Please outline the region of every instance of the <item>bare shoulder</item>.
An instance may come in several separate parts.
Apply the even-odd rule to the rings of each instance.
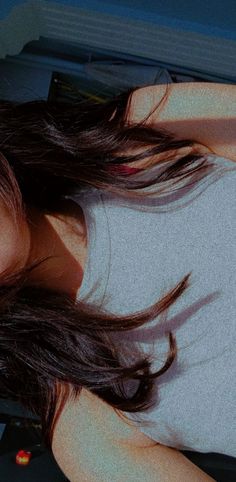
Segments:
[[[83,388],[77,400],[66,402],[65,406],[58,420],[54,431],[52,443],[52,451],[59,466],[71,482],[101,482],[110,481],[110,462],[113,451],[126,450],[129,446],[138,447],[144,447],[153,446],[154,441],[140,432],[137,428],[132,426],[132,421],[128,424],[120,417],[116,413],[113,408],[98,397],[87,390]],[[102,474],[100,479],[97,474]],[[101,460],[103,463],[101,467]]]
[[[76,429],[74,422],[76,420],[77,427],[80,427],[80,435],[83,431],[83,437],[91,437],[91,428],[100,437],[118,445],[132,445],[138,447],[153,446],[156,442],[141,432],[137,426],[123,415],[121,411],[116,411],[107,403],[91,392],[83,388],[76,402],[67,402],[57,424],[54,434],[54,448],[58,439],[62,434],[68,434],[71,429]]]
[[[154,85],[143,87],[137,89],[131,93],[130,98],[129,107],[126,113],[126,119],[128,123],[138,122],[142,121],[150,114],[154,107],[156,105],[163,101],[165,93],[167,96],[167,87],[164,83],[159,85]],[[172,85],[169,85],[168,90],[170,95],[170,90],[172,90]]]
[[[154,119],[165,122],[169,121],[184,120],[189,120],[197,118],[206,119],[234,119],[236,115],[235,100],[236,102],[236,85],[210,82],[186,82],[180,83],[163,84],[153,85],[138,88],[131,94],[130,105],[127,115],[127,120],[138,122],[144,119],[157,105],[158,107],[154,113]],[[151,117],[148,122],[152,121],[153,117]]]
[[[83,389],[76,403],[70,402],[66,404],[58,421],[53,435],[52,449],[55,459],[64,473],[71,482],[119,482],[123,481],[150,482],[175,482],[185,480],[191,480],[191,482],[209,482],[214,480],[198,468],[178,451],[162,445],[154,445],[154,441],[143,434],[139,434],[137,428],[126,424],[107,403],[101,401],[98,397]]]
[[[175,135],[176,138],[183,139],[193,139],[198,146],[202,145],[202,154],[212,154],[236,161],[236,144],[235,140],[236,118],[236,85],[206,82],[191,82],[189,83],[177,83],[169,84],[168,90],[166,84],[148,86],[139,88],[131,94],[130,100],[126,114],[126,120],[128,124],[143,122],[158,128],[163,128]]]

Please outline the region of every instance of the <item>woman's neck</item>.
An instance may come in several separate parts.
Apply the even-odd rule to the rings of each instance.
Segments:
[[[30,209],[29,226],[31,234],[31,249],[27,264],[29,264],[41,257],[54,256],[31,272],[28,279],[28,285],[39,285],[48,288],[65,292],[75,299],[82,282],[85,263],[87,255],[87,237],[85,220],[82,209],[72,201],[72,204],[67,203],[66,209],[59,214],[44,214],[34,209]]]

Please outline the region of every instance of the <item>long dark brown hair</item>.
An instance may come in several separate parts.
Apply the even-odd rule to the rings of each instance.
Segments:
[[[190,186],[201,172],[200,180],[214,172],[217,166],[201,154],[193,139],[175,139],[174,135],[154,125],[145,125],[146,119],[139,123],[126,122],[132,93],[138,88],[133,88],[116,96],[104,104],[90,101],[64,103],[42,100],[24,102],[0,101],[0,200],[14,213],[16,226],[20,226],[20,221],[27,218],[27,208],[32,205],[43,213],[58,213],[65,195],[95,188],[113,193],[125,199],[136,199],[141,209],[142,201],[148,194],[141,190],[149,186],[156,186],[156,194],[176,186],[184,180]],[[189,286],[190,271],[171,291],[146,310],[120,317],[87,302],[72,300],[67,294],[36,286],[26,285],[29,273],[48,258],[35,261],[31,266],[12,273],[4,272],[0,278],[0,392],[3,396],[20,402],[23,406],[41,419],[43,439],[50,450],[55,425],[69,395],[76,398],[84,387],[108,403],[116,410],[131,412],[140,412],[151,406],[153,380],[165,372],[171,365],[177,353],[175,337],[169,332],[169,353],[163,367],[157,373],[151,373],[151,358],[140,353],[140,360],[128,366],[121,362],[121,349],[113,345],[110,332],[129,330],[141,326],[166,311]],[[139,386],[135,394],[129,397],[122,389],[122,383],[129,379],[139,380]],[[151,167],[161,161],[166,168],[160,173],[143,182],[140,173],[151,171]],[[127,164],[131,169],[133,161],[149,159],[142,171],[127,171]],[[181,148],[190,147],[190,152],[181,156]]]

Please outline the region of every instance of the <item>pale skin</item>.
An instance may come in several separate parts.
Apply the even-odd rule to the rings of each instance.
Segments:
[[[176,450],[161,445],[153,446],[155,442],[141,432],[138,428],[124,422],[110,406],[83,388],[77,401],[67,402],[57,423],[54,434],[52,447],[54,455],[60,467],[71,482],[133,482],[154,482],[209,481],[213,480]],[[21,234],[16,232],[10,215],[1,205],[0,210],[1,220],[5,234],[1,236],[0,243],[1,256],[0,265],[0,273],[7,267],[22,267],[37,257],[44,255],[55,254],[59,256],[55,261],[50,261],[36,271],[29,281],[65,291],[74,299],[82,282],[83,270],[87,255],[87,246],[86,225],[82,210],[72,202],[64,206],[64,214],[60,219],[51,215],[43,216],[35,210],[30,211],[30,222],[22,224]],[[155,112],[147,122],[168,129],[181,138],[193,138],[198,143],[206,144],[217,155],[236,161],[236,86],[207,83],[189,83],[185,84],[172,84],[168,101]],[[165,86],[150,86],[139,90],[134,94],[128,116],[129,122],[142,120],[161,99],[165,91]],[[131,165],[142,167],[144,160]],[[203,152],[210,152],[207,148],[203,148]]]

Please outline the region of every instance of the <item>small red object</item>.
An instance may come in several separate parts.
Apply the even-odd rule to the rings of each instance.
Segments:
[[[19,465],[24,465],[24,466],[29,464],[30,460],[32,455],[30,451],[21,450],[20,449],[16,455],[16,463]]]

